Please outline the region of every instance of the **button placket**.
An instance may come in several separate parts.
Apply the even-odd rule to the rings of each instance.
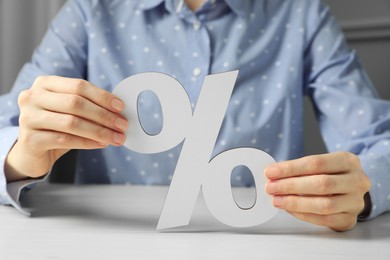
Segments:
[[[201,23],[199,20],[195,19],[192,24],[193,25],[193,29],[197,31],[199,30],[202,24]]]

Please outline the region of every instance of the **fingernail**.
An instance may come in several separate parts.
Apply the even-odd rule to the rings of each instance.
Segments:
[[[118,111],[122,111],[123,110],[125,105],[124,104],[121,100],[117,99],[113,99],[111,102],[111,106],[116,110]]]
[[[275,166],[270,166],[268,167],[264,170],[265,177],[266,176],[268,178],[276,178],[280,176],[280,172],[281,172],[279,167]]]
[[[275,196],[273,199],[273,205],[278,208],[281,208],[283,206],[284,202],[284,197],[280,196]]]
[[[126,130],[128,126],[128,124],[127,120],[121,118],[117,118],[114,123],[116,125],[114,126],[121,130]]]
[[[125,135],[123,134],[118,133],[114,133],[113,136],[113,142],[119,145],[122,145],[124,143],[125,139]]]
[[[268,194],[276,194],[278,191],[278,184],[275,182],[270,182],[266,184],[266,190]]]

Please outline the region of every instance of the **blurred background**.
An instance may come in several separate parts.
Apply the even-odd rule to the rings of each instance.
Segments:
[[[352,48],[356,49],[370,77],[382,98],[390,100],[390,0],[323,0],[330,6],[346,35],[348,41]],[[49,23],[65,0],[0,0],[0,94],[7,92],[11,87],[21,67],[31,56],[33,49],[38,45],[46,30]],[[326,151],[315,120],[309,100],[305,100],[305,154],[312,154],[321,153]]]

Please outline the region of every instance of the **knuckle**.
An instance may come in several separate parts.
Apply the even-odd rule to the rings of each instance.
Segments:
[[[27,104],[28,104],[31,99],[31,97],[32,93],[30,89],[25,90],[21,91],[18,97],[18,105],[21,107]]]
[[[361,170],[355,173],[354,179],[356,184],[356,188],[358,188],[354,191],[360,193],[365,193],[369,191],[371,188],[372,184],[370,178]]]
[[[99,110],[98,114],[99,118],[112,122],[114,122],[115,119],[113,118],[112,113],[105,109],[99,109]]]
[[[352,153],[348,152],[344,152],[343,155],[345,159],[346,162],[348,162],[348,165],[346,166],[346,170],[353,168],[357,168],[360,167],[360,160],[358,156]]]
[[[79,110],[82,106],[83,100],[78,96],[72,95],[65,97],[65,101],[66,107],[72,111],[74,111]]]
[[[36,77],[34,81],[32,86],[35,87],[41,86],[42,85],[46,82],[47,82],[49,76],[40,76]]]
[[[78,95],[83,95],[86,91],[87,85],[88,85],[86,81],[82,79],[75,79],[74,86],[74,93]]]
[[[65,147],[69,146],[69,143],[70,145],[72,139],[70,135],[65,134],[61,133],[59,133],[55,135],[55,143],[61,147]]]
[[[325,198],[323,199],[322,200],[320,204],[319,202],[319,212],[320,214],[324,214],[326,215],[334,213],[335,208],[336,210],[336,205],[335,200],[334,200],[330,198]]]
[[[316,189],[319,194],[329,194],[332,189],[336,184],[332,177],[327,175],[322,175],[324,176],[318,176],[317,181]]]
[[[96,132],[97,138],[100,140],[105,140],[110,139],[109,137],[111,133],[111,131],[103,127],[99,127]]]
[[[289,161],[285,161],[287,162],[283,162],[279,164],[281,169],[285,175],[286,174],[291,173],[293,170],[293,162]]]
[[[65,115],[62,121],[63,127],[68,130],[78,129],[76,128],[78,128],[80,124],[80,120],[77,117],[70,115],[66,116]]]
[[[103,102],[107,102],[107,101],[111,100],[111,94],[107,92],[102,90],[103,91],[99,91],[97,92],[98,100],[99,100]]]
[[[295,186],[294,182],[290,181],[287,181],[285,185],[285,192],[288,194],[296,194],[296,184]]]
[[[324,170],[326,166],[326,161],[325,159],[318,156],[314,156],[310,158],[309,159],[308,164],[311,171],[317,173],[318,173]]]
[[[350,161],[353,165],[360,165],[360,160],[358,156],[352,153],[348,153],[348,157]]]

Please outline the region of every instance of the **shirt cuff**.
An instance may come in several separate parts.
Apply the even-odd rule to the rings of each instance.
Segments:
[[[368,154],[360,157],[361,164],[364,171],[371,181],[371,188],[369,193],[371,200],[371,209],[369,214],[365,216],[361,216],[357,219],[361,221],[370,220],[376,217],[385,212],[390,210],[390,192],[388,188],[390,185],[390,155],[382,154],[383,155]]]
[[[17,140],[19,132],[19,127],[7,127],[0,130],[0,136],[4,137],[0,142],[1,143],[0,148],[0,204],[11,205],[15,207],[18,211],[27,216],[32,215],[27,209],[22,207],[19,200],[21,192],[28,189],[31,189],[36,183],[44,181],[47,177],[39,179],[31,179],[7,183],[4,170],[5,168],[5,160],[10,150],[13,146]]]
[[[15,207],[18,211],[24,215],[28,216],[32,215],[28,208],[23,208],[21,204],[20,203],[20,196],[23,191],[26,191],[32,189],[37,183],[42,182],[47,178],[43,178],[41,179],[32,179],[20,181],[18,181],[7,184],[7,191],[3,196],[9,204]]]

